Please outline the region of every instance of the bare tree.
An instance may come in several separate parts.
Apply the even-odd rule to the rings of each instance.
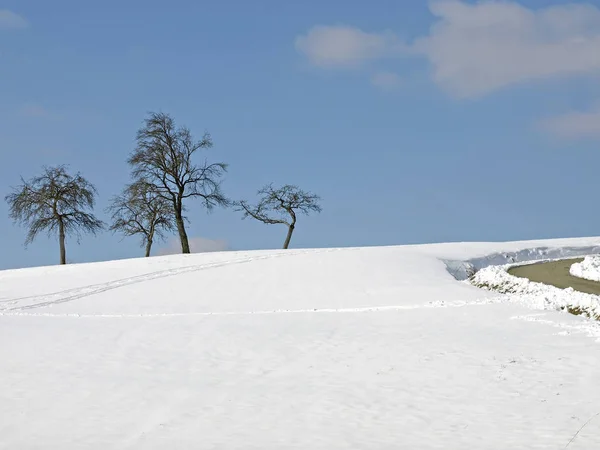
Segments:
[[[216,206],[228,206],[230,201],[222,194],[220,179],[228,169],[225,163],[209,163],[205,160],[202,164],[194,163],[194,156],[199,150],[211,148],[213,144],[210,135],[206,132],[200,141],[195,141],[187,127],[177,128],[174,121],[169,115],[162,113],[150,113],[143,127],[137,132],[137,147],[128,159],[134,178],[147,180],[158,195],[170,203],[173,210],[175,222],[181,242],[182,253],[190,253],[188,238],[185,228],[184,200],[194,197],[202,199],[204,206],[210,211]]]
[[[245,201],[236,202],[236,210],[244,212],[243,219],[250,217],[267,224],[285,224],[288,228],[288,232],[283,246],[284,250],[288,248],[296,225],[298,213],[302,213],[307,215],[311,212],[321,212],[322,208],[319,204],[320,197],[314,194],[304,191],[293,185],[285,185],[280,188],[275,189],[271,183],[258,191],[258,195],[262,196],[258,204],[254,206],[250,205]]]
[[[75,234],[79,240],[83,232],[95,234],[104,227],[103,223],[87,210],[93,210],[97,193],[95,187],[78,173],[74,176],[69,174],[66,166],[44,167],[43,174],[28,181],[21,179],[22,183],[4,198],[10,206],[10,217],[16,222],[28,227],[28,232],[25,244],[31,243],[41,231],[46,231],[50,235],[58,232],[60,251],[60,264],[66,264],[65,236],[69,234]]]
[[[127,236],[141,235],[141,245],[145,247],[145,256],[149,258],[153,242],[157,239],[165,239],[165,232],[175,230],[173,208],[165,199],[152,190],[152,186],[141,179],[126,186],[121,194],[115,196],[107,210],[112,216],[112,224],[109,229],[114,232],[119,232]]]

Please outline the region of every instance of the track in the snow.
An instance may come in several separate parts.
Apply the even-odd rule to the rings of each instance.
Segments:
[[[6,300],[1,301],[0,311],[20,311],[39,308],[69,302],[94,295],[111,290],[130,285],[167,277],[193,272],[246,263],[315,252],[313,249],[307,251],[303,251],[279,253],[268,255],[235,259],[227,261],[188,266],[177,268],[158,271],[137,276],[125,278],[108,282],[71,289],[45,294]],[[339,249],[325,249],[317,252],[327,252],[336,251]]]

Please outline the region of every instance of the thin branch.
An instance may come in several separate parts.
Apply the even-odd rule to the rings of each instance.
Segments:
[[[600,412],[598,412],[587,420],[579,429],[573,436],[570,440],[565,447],[566,450],[569,446],[576,438],[583,429],[584,428],[596,417],[600,415]]]

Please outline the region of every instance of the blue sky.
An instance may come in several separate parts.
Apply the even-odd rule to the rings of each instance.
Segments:
[[[284,2],[277,0],[82,2],[78,0],[7,0],[0,8],[0,142],[3,158],[0,168],[0,196],[45,165],[64,163],[81,172],[99,189],[97,214],[104,220],[108,200],[128,182],[129,170],[125,162],[147,111],[165,111],[200,137],[206,129],[215,141],[209,158],[231,164],[223,188],[233,199],[254,199],[255,191],[267,182],[296,184],[323,196],[322,214],[300,219],[291,247],[317,247],[383,245],[447,241],[504,240],[599,235],[600,213],[597,202],[600,137],[600,2],[551,1],[487,2],[374,0],[370,2],[327,1]],[[200,249],[245,249],[280,248],[286,229],[241,220],[238,212],[219,210],[207,215],[199,203],[189,203],[189,234]],[[59,260],[57,241],[43,236],[24,250],[25,231],[11,223],[5,202],[0,205],[0,232],[3,238],[0,268],[53,264]],[[139,256],[143,253],[136,240],[107,234],[67,242],[67,259],[80,262]]]

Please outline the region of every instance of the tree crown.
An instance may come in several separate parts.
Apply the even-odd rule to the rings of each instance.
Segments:
[[[28,227],[26,244],[31,243],[40,232],[45,231],[50,234],[56,231],[62,223],[66,235],[75,233],[79,239],[82,232],[97,233],[105,225],[87,210],[93,209],[97,192],[94,186],[79,173],[73,176],[67,172],[67,166],[62,165],[53,167],[44,167],[42,175],[35,177],[28,181],[21,178],[22,184],[5,197],[10,209],[10,217],[16,222]]]
[[[205,160],[203,164],[194,164],[193,157],[199,150],[212,148],[213,144],[211,137],[208,133],[204,134],[202,139],[198,141],[194,140],[188,128],[184,127],[177,127],[174,121],[168,114],[160,113],[150,113],[143,127],[137,132],[137,145],[134,151],[129,157],[128,162],[133,168],[133,176],[137,179],[144,179],[151,183],[156,193],[171,202],[180,204],[183,199],[191,197],[201,197],[208,210],[218,205],[227,206],[228,200],[221,191],[220,179],[227,170],[227,165],[223,163],[214,163],[210,164]]]
[[[258,195],[261,196],[258,204],[253,206],[249,204],[245,201],[241,201],[236,204],[236,209],[244,213],[243,218],[251,217],[264,223],[271,224],[285,224],[289,226],[294,225],[296,221],[298,212],[308,215],[312,212],[321,213],[322,209],[319,203],[321,199],[319,196],[303,190],[294,185],[285,185],[279,188],[273,187],[273,184],[269,184],[258,190]]]
[[[142,245],[156,237],[164,240],[165,232],[174,230],[173,215],[173,210],[166,200],[153,190],[152,185],[142,180],[138,180],[124,187],[123,192],[113,198],[107,210],[112,216],[112,224],[109,229],[114,232],[120,232],[127,236],[142,235]]]

